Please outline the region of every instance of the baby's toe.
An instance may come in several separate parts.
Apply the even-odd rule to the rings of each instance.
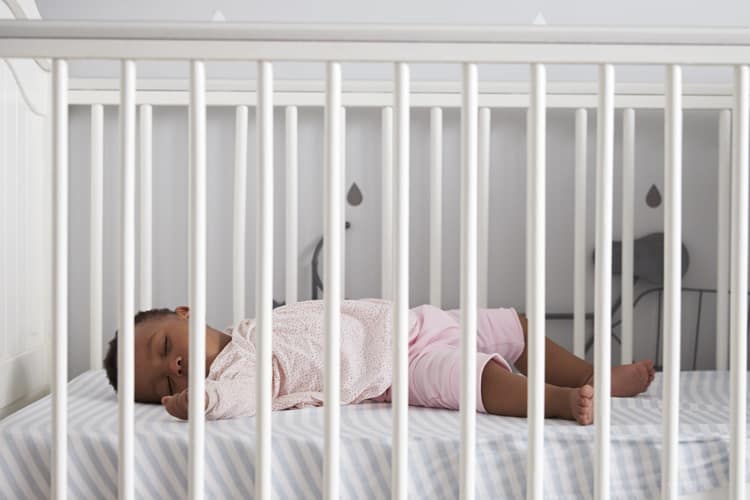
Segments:
[[[583,385],[579,390],[579,395],[581,399],[586,399],[590,401],[593,399],[594,394],[594,390],[592,386],[590,385]]]
[[[589,425],[593,423],[593,398],[594,392],[593,387],[589,385],[586,385],[581,387],[578,391],[576,418],[577,423],[581,425]]]

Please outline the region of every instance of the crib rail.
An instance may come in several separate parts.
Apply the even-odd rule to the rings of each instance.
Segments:
[[[326,498],[339,498],[339,335],[342,288],[342,204],[335,193],[343,193],[343,128],[341,62],[357,61],[395,63],[392,107],[383,110],[384,200],[393,199],[394,212],[384,207],[385,228],[383,294],[395,300],[394,337],[392,496],[405,499],[408,481],[407,374],[408,251],[410,63],[441,62],[462,64],[461,267],[462,388],[461,403],[461,498],[474,497],[476,372],[473,368],[477,306],[484,302],[486,289],[478,295],[478,272],[486,271],[486,246],[487,195],[477,204],[480,159],[485,177],[489,115],[483,112],[479,131],[478,63],[522,63],[531,65],[528,120],[526,305],[529,315],[529,442],[527,498],[543,498],[545,210],[546,64],[599,64],[597,154],[595,356],[596,414],[596,465],[594,498],[609,498],[610,309],[615,87],[614,64],[656,64],[666,66],[665,109],[666,237],[665,398],[662,498],[677,498],[677,442],[679,395],[680,267],[682,88],[681,64],[734,66],[733,101],[731,260],[727,267],[727,245],[720,242],[719,268],[731,275],[732,414],[731,419],[731,499],[744,497],[746,356],[748,223],[748,62],[750,58],[750,29],[517,28],[380,26],[343,26],[54,22],[0,22],[0,57],[53,57],[55,228],[53,494],[56,499],[66,498],[66,352],[68,335],[66,314],[67,176],[67,59],[121,59],[122,77],[120,86],[122,205],[119,320],[120,414],[119,498],[133,499],[133,319],[136,59],[177,59],[191,62],[190,108],[191,194],[190,231],[190,356],[200,359],[204,350],[206,227],[205,213],[206,89],[204,60],[257,61],[258,205],[256,312],[258,333],[256,497],[271,498],[271,278],[273,247],[273,61],[317,61],[326,63],[325,260],[326,285],[325,304],[325,441],[324,487]],[[203,410],[199,396],[190,398],[190,498],[203,499]],[[577,251],[580,258],[585,222],[578,219],[585,213],[585,110],[577,111]],[[431,111],[432,173],[441,172],[442,116],[439,107]],[[576,260],[576,352],[582,349],[583,260]],[[432,259],[431,302],[441,303],[440,253]],[[190,365],[190,395],[203,394],[204,368],[200,362]],[[236,177],[244,179],[246,145],[237,145]],[[296,151],[295,110],[289,109],[288,147]],[[237,108],[238,138],[246,126],[247,109]],[[238,190],[235,217],[243,211],[245,192]],[[235,229],[235,249],[244,246],[244,230]],[[632,274],[632,252],[625,251],[623,268]],[[440,235],[441,219],[433,214],[430,229]],[[623,153],[632,159],[634,144],[630,134]],[[626,133],[632,134],[635,116],[628,111]],[[722,135],[726,140],[728,115],[722,115]],[[726,325],[726,310],[719,311],[718,325]],[[432,196],[439,196],[440,182],[432,183]],[[721,212],[725,237],[729,213]],[[149,130],[150,115],[144,107],[143,120]],[[239,301],[235,303],[235,319],[243,313]],[[242,283],[235,283],[235,294],[244,294]],[[290,300],[296,300],[295,288],[289,285]],[[719,288],[726,287],[726,277],[719,277]],[[287,255],[288,267],[297,264]],[[242,253],[234,254],[238,267]],[[100,129],[91,136],[101,139]]]
[[[666,64],[730,65],[750,61],[750,29],[692,28],[542,27],[433,26],[252,24],[234,23],[138,23],[74,21],[2,21],[0,25],[0,57],[98,58],[103,59],[175,59],[246,60],[302,61],[459,62],[470,60],[477,63]]]
[[[547,109],[595,108],[597,104],[598,84],[586,81],[549,81],[547,87]],[[461,108],[461,82],[441,81],[413,81],[410,88],[410,108]],[[393,82],[386,80],[362,81],[342,81],[342,105],[346,107],[382,108],[393,105]],[[274,80],[274,106],[321,107],[325,105],[325,82],[314,80]],[[177,79],[139,79],[136,98],[136,103],[163,106],[187,106],[189,102],[189,90],[187,82]],[[69,105],[89,105],[96,104],[117,105],[119,101],[119,78],[71,78],[69,86]],[[478,107],[483,108],[524,108],[528,106],[528,83],[524,81],[514,82],[479,81]],[[208,80],[207,85],[207,106],[254,106],[257,99],[255,82],[243,80]],[[620,82],[615,85],[615,108],[664,109],[664,85],[659,83],[634,83]],[[687,84],[683,85],[683,109],[731,109],[733,88],[730,84]]]

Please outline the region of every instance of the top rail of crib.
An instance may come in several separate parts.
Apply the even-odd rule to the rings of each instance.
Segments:
[[[378,25],[374,24],[276,24],[164,22],[40,21],[0,21],[0,57],[15,57],[125,59],[173,59],[305,61],[468,63],[633,64],[735,65],[750,63],[750,28],[670,28],[511,26]]]

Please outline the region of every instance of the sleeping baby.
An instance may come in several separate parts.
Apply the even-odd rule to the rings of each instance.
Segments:
[[[272,320],[272,409],[277,410],[323,405],[324,301],[305,301],[274,309]],[[174,310],[158,309],[138,313],[135,318],[135,398],[138,402],[162,404],[170,415],[183,419],[188,418],[189,308],[179,307]],[[341,307],[340,361],[341,404],[351,404],[369,401],[389,402],[392,371],[392,303],[383,299],[343,300]],[[477,319],[477,411],[500,415],[525,417],[527,410],[527,319],[511,308],[479,309]],[[461,376],[459,310],[445,311],[429,304],[409,310],[408,368],[409,404],[436,408],[459,409]],[[223,332],[206,326],[205,397],[206,419],[221,419],[255,415],[256,337],[254,320],[244,320]],[[546,338],[545,371],[545,417],[568,419],[586,425],[593,422],[593,366]],[[649,359],[611,369],[611,395],[618,397],[630,397],[645,391],[655,376],[653,364]],[[117,389],[117,335],[109,344],[104,364],[110,383]]]

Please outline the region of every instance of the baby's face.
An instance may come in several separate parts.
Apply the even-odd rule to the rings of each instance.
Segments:
[[[178,308],[177,313],[143,321],[135,326],[135,398],[137,402],[160,403],[163,396],[177,394],[188,387],[189,323],[187,309]]]

